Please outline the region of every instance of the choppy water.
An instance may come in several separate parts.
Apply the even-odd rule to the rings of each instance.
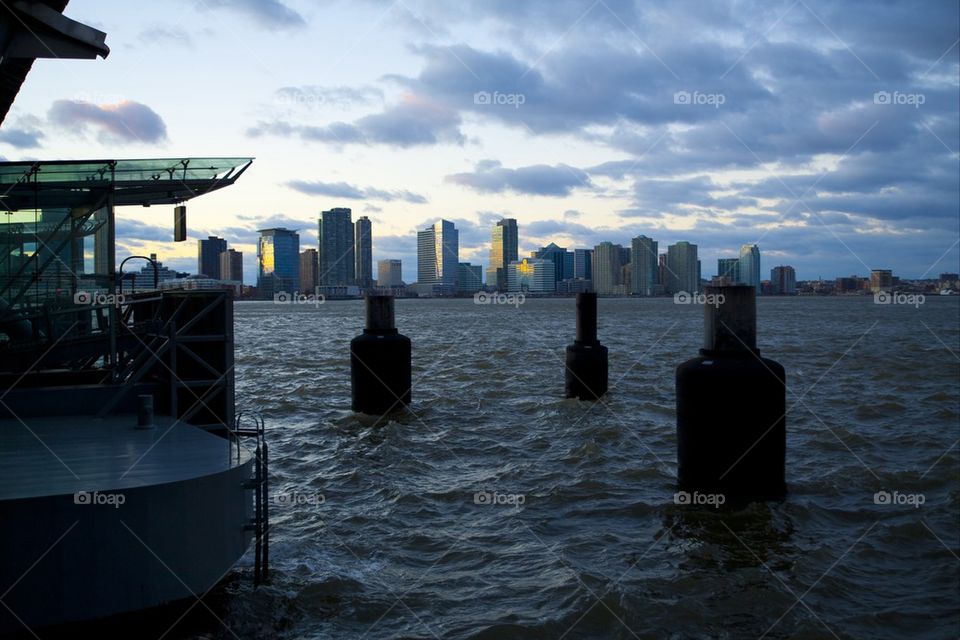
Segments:
[[[236,313],[237,404],[259,408],[267,419],[274,492],[312,501],[272,507],[272,584],[254,591],[249,582],[249,557],[214,602],[226,626],[214,624],[199,635],[220,638],[470,638],[955,638],[960,636],[960,514],[958,298],[928,298],[921,307],[875,305],[866,298],[759,299],[759,348],[788,371],[788,498],[783,503],[759,504],[738,512],[674,505],[675,475],[674,367],[697,354],[702,334],[702,309],[665,300],[600,300],[600,338],[610,349],[611,393],[599,404],[563,400],[563,349],[573,338],[573,300],[528,300],[523,306],[476,306],[469,300],[397,301],[398,327],[413,340],[414,389],[411,413],[380,429],[367,426],[350,413],[349,341],[362,327],[362,302],[329,302],[318,307],[239,302]],[[873,496],[878,490],[923,496],[923,506],[876,505]],[[496,493],[509,504],[475,504],[477,491]]]

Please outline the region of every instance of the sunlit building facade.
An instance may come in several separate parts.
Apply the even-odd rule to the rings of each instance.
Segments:
[[[418,233],[418,277],[417,284],[421,292],[431,295],[450,295],[457,291],[459,264],[459,233],[454,224],[446,220],[441,220],[430,227]]]
[[[383,288],[388,288],[399,287],[403,285],[402,274],[402,261],[397,259],[387,259],[378,261],[378,271],[377,286]]]
[[[303,251],[300,255],[300,280],[299,291],[306,294],[314,292],[316,287],[319,286],[318,277],[319,273],[318,250],[310,248]]]
[[[490,257],[486,280],[488,288],[498,290],[506,290],[508,285],[508,275],[507,271],[510,264],[518,260],[518,228],[516,219],[508,218],[497,222],[492,231]]]
[[[508,292],[522,292],[536,294],[545,294],[554,293],[556,289],[555,266],[551,260],[532,258],[526,258],[510,263],[508,271]]]
[[[278,292],[294,293],[299,286],[300,275],[299,236],[297,232],[283,228],[261,229],[258,244],[258,271],[257,288],[262,297],[271,298]]]

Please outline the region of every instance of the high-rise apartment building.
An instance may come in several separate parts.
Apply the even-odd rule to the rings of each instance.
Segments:
[[[227,250],[227,240],[214,236],[210,236],[206,239],[198,239],[198,251],[197,274],[201,274],[213,279],[221,279],[220,258],[220,254]]]
[[[451,221],[441,220],[433,225],[418,233],[418,276],[417,283],[421,291],[432,294],[450,295],[456,292],[459,267],[459,232]]]
[[[351,208],[334,208],[322,212],[318,222],[318,286],[347,286],[354,285],[356,281],[355,270],[356,265],[354,231]]]
[[[220,279],[225,281],[238,282],[243,282],[243,260],[242,253],[233,249],[228,249],[220,254]]]
[[[319,286],[318,279],[319,272],[318,251],[311,248],[303,251],[300,255],[300,279],[299,292],[306,294],[314,293],[316,287]]]
[[[372,225],[369,217],[363,216],[356,220],[354,234],[355,256],[355,272],[356,284],[362,288],[370,287],[373,281],[372,260]]]
[[[698,253],[697,245],[682,241],[668,247],[666,262],[666,293],[675,294],[680,292],[695,293],[700,289],[700,280]]]
[[[649,296],[654,295],[655,287],[658,283],[658,242],[648,237],[641,235],[631,241],[631,292],[641,296]]]
[[[760,259],[760,252],[757,245],[745,245],[741,246],[739,262],[739,282],[754,287],[759,295],[760,289],[761,278]]]

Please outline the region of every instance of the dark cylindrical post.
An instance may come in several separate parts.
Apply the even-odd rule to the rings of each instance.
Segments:
[[[153,421],[154,411],[154,399],[152,395],[147,394],[145,395],[138,395],[138,407],[137,428],[144,429],[150,429],[154,427]]]
[[[566,348],[565,371],[565,397],[585,400],[595,400],[606,394],[608,387],[608,349],[597,340],[597,293],[577,293],[576,300],[576,340]]]
[[[411,343],[408,337],[398,333],[395,327],[394,296],[372,295],[366,297],[366,326],[363,333],[351,340],[351,369],[352,409],[357,412],[384,417],[403,408],[411,402]]]
[[[705,330],[702,355],[680,365],[676,371],[678,458],[678,483],[681,491],[705,494],[723,494],[727,502],[782,498],[785,493],[786,388],[784,368],[775,361],[761,357],[756,345],[756,294],[753,286],[708,286],[703,297]],[[688,493],[689,502],[696,504],[698,499]]]

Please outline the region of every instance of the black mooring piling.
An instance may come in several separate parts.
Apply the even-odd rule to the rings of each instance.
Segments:
[[[352,410],[366,414],[383,415],[400,410],[411,403],[411,340],[395,329],[393,296],[371,295],[366,298],[366,326],[362,334],[351,340],[351,370]]]
[[[577,398],[583,400],[595,400],[606,394],[608,387],[608,349],[597,340],[597,293],[577,293],[576,300],[576,337],[574,343],[566,347],[565,394],[567,398]]]
[[[781,499],[785,494],[785,423],[786,401],[785,370],[779,363],[760,356],[756,346],[756,294],[753,286],[707,286],[705,297],[705,340],[701,355],[680,365],[676,371],[677,431],[678,443],[678,483],[681,491],[725,494],[727,501]]]

